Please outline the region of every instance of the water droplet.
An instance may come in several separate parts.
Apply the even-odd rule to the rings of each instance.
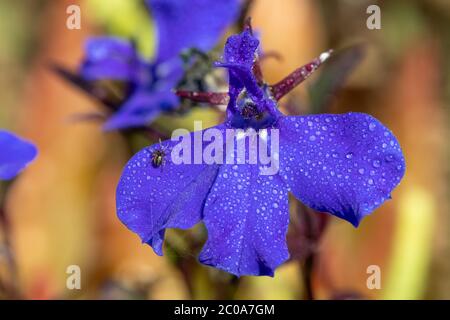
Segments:
[[[315,141],[316,140],[316,136],[315,135],[311,135],[309,138],[310,141]]]
[[[386,148],[387,146],[386,142],[385,144],[384,142],[382,145],[382,148]]]
[[[393,155],[391,154],[387,155],[386,155],[385,159],[387,162],[391,162],[395,159]]]
[[[276,203],[273,203],[273,207],[276,208],[280,207],[279,206],[278,203],[274,202]]]
[[[372,163],[373,167],[378,168],[381,166],[381,162],[378,160],[374,160]]]
[[[372,121],[369,125],[369,129],[370,131],[374,131],[376,127],[376,124],[373,122]]]
[[[357,171],[361,174],[364,174],[365,170],[364,168],[361,168]]]
[[[226,179],[227,177],[228,179],[228,174],[227,173],[223,173],[222,177]]]
[[[336,153],[332,153],[332,157],[334,158],[338,158],[338,153],[334,152]]]
[[[346,156],[347,159],[351,159],[353,157],[353,153],[349,152],[351,153],[347,153]]]
[[[335,176],[335,172],[333,171],[331,171],[330,174],[331,176]]]

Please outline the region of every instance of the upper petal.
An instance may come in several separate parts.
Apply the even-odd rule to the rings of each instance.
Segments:
[[[398,142],[393,133],[377,120],[369,115],[358,113],[334,115],[328,114],[280,118],[278,123],[280,131],[280,174],[289,186],[294,195],[307,205],[319,211],[329,212],[348,221],[357,226],[362,218],[371,212],[389,198],[392,190],[397,186],[404,174],[405,164],[402,152]]]
[[[218,167],[214,165],[194,164],[176,164],[172,161],[171,152],[177,141],[167,140],[144,149],[138,153],[129,161],[124,170],[117,188],[116,198],[117,204],[117,213],[121,221],[131,230],[139,235],[143,241],[151,245],[157,254],[162,255],[162,246],[165,228],[190,228],[200,220],[205,198],[217,174]],[[159,166],[155,166],[152,160],[157,149],[165,153]]]
[[[208,239],[200,255],[200,262],[221,269],[238,276],[245,275],[266,275],[273,276],[275,268],[288,259],[289,255],[286,244],[286,236],[289,220],[288,198],[287,189],[283,181],[277,176],[268,176],[260,175],[258,165],[245,164],[247,165],[223,165],[212,188],[204,207],[204,222],[208,231]]]
[[[224,67],[229,69],[230,95],[233,101],[243,88],[247,87],[251,94],[261,96],[261,91],[257,84],[257,83],[252,71],[253,64],[256,57],[256,51],[259,45],[259,40],[253,36],[250,30],[246,29],[242,33],[230,36],[227,40],[224,48],[223,61],[215,64],[219,67]]]
[[[97,80],[106,79],[132,81],[137,78],[142,64],[133,44],[124,39],[113,37],[98,37],[91,38],[86,42],[85,49],[85,56],[82,64],[80,70],[81,75],[87,80]]]
[[[0,129],[0,180],[8,180],[13,178],[31,162],[36,157],[37,151],[36,147],[29,142],[25,141],[9,132]]]
[[[229,69],[229,94],[230,98],[227,111],[232,113],[237,111],[238,96],[244,88],[246,89],[249,97],[259,106],[265,103],[264,100],[264,92],[259,86],[255,77],[252,69],[256,56],[256,52],[259,45],[259,41],[252,33],[250,29],[245,29],[242,33],[230,36],[227,40],[224,50],[223,61],[215,64],[218,67],[223,67]]]
[[[145,0],[149,7],[156,22],[158,37],[158,46],[157,50],[156,61],[164,61],[178,56],[181,50],[193,47],[206,51],[209,50],[217,43],[218,39],[225,30],[227,26],[235,20],[238,14],[239,4],[239,0],[216,1],[218,0]]]
[[[235,64],[244,67],[248,68],[252,68],[255,58],[256,51],[259,45],[259,41],[252,33],[249,29],[245,29],[242,33],[233,35],[228,38],[225,45],[223,58],[223,62],[229,64]]]

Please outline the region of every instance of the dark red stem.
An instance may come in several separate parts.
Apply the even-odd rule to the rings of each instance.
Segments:
[[[228,103],[228,93],[203,92],[184,91],[180,90],[182,91],[177,91],[175,92],[177,96],[197,102],[202,103],[207,103],[213,105],[224,105]]]
[[[317,70],[320,65],[329,58],[332,50],[322,53],[320,56],[307,64],[297,69],[285,78],[279,82],[271,86],[271,90],[274,98],[278,101],[279,100],[288,93],[301,83]]]

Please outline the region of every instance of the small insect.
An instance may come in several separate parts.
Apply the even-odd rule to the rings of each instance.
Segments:
[[[150,161],[153,168],[158,168],[165,164],[166,160],[165,161],[166,151],[166,147],[162,145],[161,141],[160,139],[160,144],[159,142],[160,147],[152,151],[147,151],[150,155]]]
[[[165,163],[165,155],[166,157],[165,151],[161,149],[160,151],[159,149],[154,151],[153,151],[151,155],[151,161],[152,165],[154,168],[158,168],[159,167]]]

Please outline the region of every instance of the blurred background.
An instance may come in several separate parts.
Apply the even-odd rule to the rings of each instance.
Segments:
[[[123,137],[117,133],[102,133],[100,123],[68,121],[71,115],[99,110],[95,102],[53,73],[48,66],[55,62],[75,70],[83,55],[83,45],[88,36],[110,34],[136,38],[144,55],[151,56],[154,46],[153,26],[140,0],[28,0],[18,1],[0,0],[0,127],[12,130],[36,143],[39,149],[39,157],[13,184],[7,195],[7,213],[11,221],[11,244],[16,263],[14,285],[22,298],[33,299],[191,299],[235,298],[240,299],[301,299],[305,297],[304,260],[296,258],[279,268],[274,277],[244,277],[237,280],[201,264],[188,270],[189,283],[171,255],[159,257],[121,224],[115,214],[115,190],[122,168],[131,155]],[[313,249],[315,257],[309,285],[316,299],[354,298],[381,299],[450,299],[450,219],[448,203],[448,107],[450,100],[450,3],[444,0],[362,1],[254,0],[248,13],[253,19],[254,28],[260,33],[264,50],[278,53],[279,57],[265,59],[262,65],[266,80],[273,83],[330,48],[338,49],[364,43],[366,53],[346,81],[338,84],[342,89],[332,94],[326,105],[330,112],[360,111],[369,113],[378,118],[395,133],[404,151],[407,165],[406,175],[388,202],[364,220],[357,230],[345,221],[331,218]],[[316,91],[307,89],[322,76],[319,72],[283,102],[301,110],[318,99]],[[216,112],[197,110],[188,117],[169,122],[163,117],[157,123],[168,132],[175,127],[190,127],[194,118],[203,118],[213,125],[219,118]],[[81,8],[81,30],[68,30],[66,7],[77,3]],[[376,3],[381,9],[381,30],[368,30],[366,7]],[[81,290],[66,289],[67,269],[71,264],[81,267]],[[367,268],[372,265],[380,266],[382,288],[370,290],[367,286]],[[193,260],[198,252],[186,252],[178,260]],[[218,286],[231,288],[226,295],[219,293]],[[177,239],[173,231],[168,238]]]

